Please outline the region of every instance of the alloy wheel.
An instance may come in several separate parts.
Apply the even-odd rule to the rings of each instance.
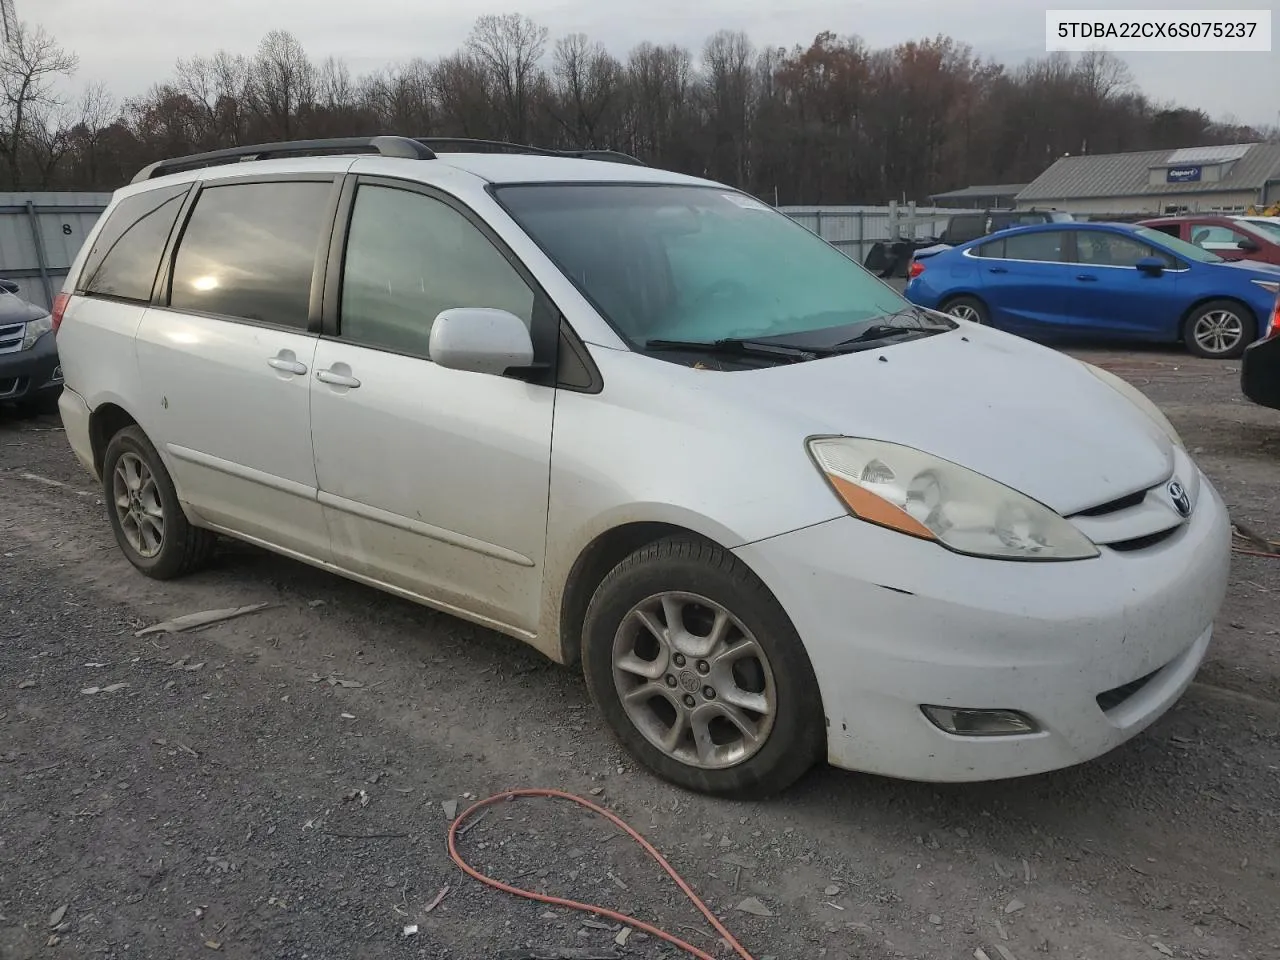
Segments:
[[[113,474],[113,501],[120,528],[130,547],[142,558],[149,559],[158,555],[164,543],[164,513],[156,480],[146,462],[135,453],[125,452],[117,460]]]
[[[978,311],[972,305],[961,303],[952,306],[947,310],[948,314],[960,320],[980,324],[981,322],[981,317]]]
[[[702,769],[719,769],[739,764],[755,755],[766,744],[776,717],[777,699],[774,675],[763,648],[743,623],[721,604],[693,593],[665,592],[651,596],[633,607],[622,620],[613,643],[612,663],[615,688],[627,717],[650,743],[679,762]]]
[[[1194,340],[1206,353],[1221,354],[1230,352],[1237,346],[1244,334],[1244,324],[1238,313],[1225,309],[1217,309],[1206,312],[1196,320],[1192,333]]]

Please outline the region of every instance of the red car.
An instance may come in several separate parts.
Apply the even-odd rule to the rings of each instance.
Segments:
[[[1280,238],[1242,219],[1226,215],[1205,214],[1201,215],[1186,215],[1142,220],[1140,224],[1192,243],[1227,260],[1247,259],[1280,265]]]

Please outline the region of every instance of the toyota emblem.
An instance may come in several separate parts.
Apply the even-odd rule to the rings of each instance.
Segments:
[[[1186,517],[1190,515],[1192,508],[1190,499],[1183,485],[1179,481],[1175,480],[1168,485],[1168,491],[1174,506],[1181,516]]]

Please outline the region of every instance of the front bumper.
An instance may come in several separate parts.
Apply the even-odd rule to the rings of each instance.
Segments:
[[[849,517],[834,520],[734,550],[765,582],[786,609],[803,640],[817,676],[828,724],[828,758],[834,766],[920,781],[975,781],[1021,776],[1069,766],[1103,754],[1140,732],[1172,706],[1191,682],[1209,646],[1213,622],[1225,594],[1230,558],[1230,528],[1225,505],[1205,478],[1193,517],[1174,535],[1155,546],[1127,553],[1104,548],[1098,559],[1058,563],[1022,563],[971,558]],[[920,708],[924,704],[956,708],[1017,710],[1031,717],[1040,729],[1028,734],[980,737],[948,735],[928,720]]]
[[[1275,336],[1257,341],[1249,346],[1244,353],[1241,366],[1241,390],[1245,397],[1258,405],[1280,409],[1280,336]]]
[[[54,334],[45,332],[30,349],[9,353],[0,354],[0,401],[9,401],[33,398],[42,394],[55,394],[62,389],[63,383]]]

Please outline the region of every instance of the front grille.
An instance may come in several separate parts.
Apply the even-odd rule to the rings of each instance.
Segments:
[[[1178,531],[1179,527],[1172,527],[1165,530],[1126,540],[1105,544],[1111,549],[1123,552],[1134,552],[1152,547],[1168,539]]]
[[[1144,676],[1130,682],[1097,695],[1096,701],[1101,709],[1105,712],[1110,712],[1124,703],[1146,686],[1162,667]]]
[[[25,329],[25,323],[0,325],[0,353],[6,353],[17,352],[21,347]]]
[[[1073,516],[1090,517],[1097,517],[1104,516],[1141,505],[1148,491],[1143,490],[1085,510],[1080,511]]]

